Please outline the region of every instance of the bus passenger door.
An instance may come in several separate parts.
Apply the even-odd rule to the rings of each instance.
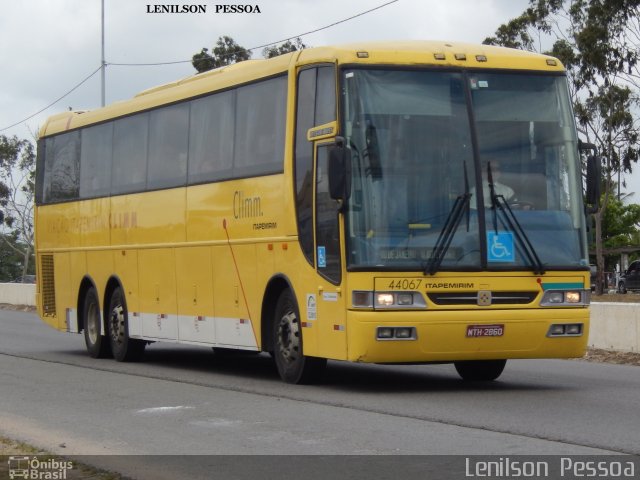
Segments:
[[[329,193],[328,168],[329,147],[333,145],[333,143],[317,144],[315,150],[315,199],[314,204],[315,234],[315,263],[317,271],[316,319],[313,326],[317,328],[318,351],[321,356],[336,359],[345,359],[347,354],[345,300],[344,296],[346,289],[342,288],[342,268],[340,238],[340,217],[336,200],[332,199]]]

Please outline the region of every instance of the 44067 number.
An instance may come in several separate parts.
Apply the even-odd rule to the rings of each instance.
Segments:
[[[406,279],[394,279],[390,281],[387,288],[391,290],[416,290],[420,288],[424,280],[420,279],[404,278]]]

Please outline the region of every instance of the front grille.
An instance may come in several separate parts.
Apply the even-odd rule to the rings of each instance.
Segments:
[[[53,255],[42,255],[40,272],[42,293],[43,313],[46,316],[56,316],[56,308],[54,274],[54,266]]]
[[[428,293],[427,295],[430,301],[437,305],[478,305],[478,292],[438,292],[436,293]],[[539,292],[506,291],[508,292],[491,292],[491,305],[519,305],[528,304],[534,301]]]

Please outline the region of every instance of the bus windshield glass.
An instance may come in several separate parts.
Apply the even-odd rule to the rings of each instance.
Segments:
[[[346,212],[347,260],[349,269],[370,268],[413,271],[430,270],[435,248],[439,249],[438,270],[538,270],[530,264],[533,257],[546,269],[561,268],[578,269],[588,265],[580,168],[575,132],[565,76],[506,72],[369,69],[353,68],[342,71],[342,111],[343,131],[351,158],[351,190]]]

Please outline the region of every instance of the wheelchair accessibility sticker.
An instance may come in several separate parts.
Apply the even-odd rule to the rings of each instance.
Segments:
[[[487,253],[489,262],[515,262],[515,254],[513,233],[509,232],[487,232]]]
[[[318,268],[326,268],[326,251],[324,246],[318,246],[317,249],[317,264]]]

